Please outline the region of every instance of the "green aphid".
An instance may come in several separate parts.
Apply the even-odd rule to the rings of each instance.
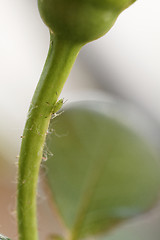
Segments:
[[[52,113],[53,114],[57,113],[61,108],[63,106],[64,102],[64,100],[63,99],[59,99],[61,100],[57,101],[53,108]]]

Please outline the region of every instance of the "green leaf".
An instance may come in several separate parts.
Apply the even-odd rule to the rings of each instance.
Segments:
[[[100,113],[100,109],[105,109],[108,107],[101,103],[97,104],[93,103],[90,109],[86,107],[72,107],[56,118],[51,121],[50,127],[52,134],[48,135],[46,145],[53,155],[46,163],[47,169],[46,177],[58,209],[63,219],[71,233],[70,239],[74,240],[107,231],[115,225],[129,218],[146,211],[151,208],[158,198],[160,186],[160,166],[155,153],[149,143],[133,130],[120,120],[112,116],[108,116],[104,113]]]
[[[11,240],[9,238],[0,234],[0,240]]]

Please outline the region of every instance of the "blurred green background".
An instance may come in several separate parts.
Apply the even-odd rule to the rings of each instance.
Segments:
[[[116,24],[107,35],[99,40],[89,44],[82,50],[70,75],[61,96],[67,101],[66,105],[70,102],[80,100],[94,100],[115,99],[130,103],[138,108],[140,112],[144,112],[153,121],[155,126],[159,126],[160,118],[160,111],[159,107],[160,97],[159,91],[160,87],[160,76],[159,65],[160,47],[159,43],[160,39],[159,14],[160,4],[159,0],[138,0],[135,4],[120,16]],[[0,202],[0,233],[10,236],[13,240],[17,239],[15,217],[16,195],[16,174],[19,149],[24,125],[29,105],[35,88],[44,64],[47,53],[49,42],[49,34],[47,29],[42,22],[39,15],[37,7],[37,1],[11,0],[0,0],[0,28],[1,32],[0,45],[0,77],[1,81],[0,94]],[[110,240],[159,240],[160,232],[160,214],[159,205],[156,209],[145,215],[120,226],[119,228],[111,232],[109,236],[103,238]],[[63,232],[62,227],[56,217],[56,214],[52,214],[48,205],[46,197],[42,189],[39,187],[38,196],[38,200],[40,228],[39,226],[41,240],[53,230],[58,233]],[[155,131],[154,136],[159,145],[159,131]],[[126,118],[132,117],[132,108],[130,110]],[[123,116],[123,108],[121,112]]]

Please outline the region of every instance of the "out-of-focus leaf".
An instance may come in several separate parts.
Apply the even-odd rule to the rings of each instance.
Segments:
[[[0,234],[0,240],[11,240],[5,236],[4,236]]]
[[[91,104],[91,110],[81,107],[77,108],[73,107],[67,110],[58,117],[51,121],[50,129],[53,133],[48,135],[47,140],[47,147],[53,154],[46,163],[47,167],[47,172],[46,177],[58,209],[67,226],[71,232],[71,239],[74,240],[106,231],[122,221],[141,213],[151,208],[158,198],[160,187],[160,167],[157,158],[150,145],[136,132],[130,129],[124,124],[113,117],[101,113],[93,109],[101,108],[101,104],[97,105]]]

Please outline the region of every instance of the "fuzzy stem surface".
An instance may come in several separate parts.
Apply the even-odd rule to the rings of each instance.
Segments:
[[[47,131],[52,113],[55,105],[74,62],[80,50],[81,46],[75,44],[71,42],[67,42],[58,38],[51,34],[50,46],[47,59],[45,65],[35,92],[30,106],[24,131],[22,138],[22,142],[21,146],[18,170],[18,185],[17,208],[18,226],[19,240],[38,240],[37,219],[36,201],[37,189],[38,176],[43,153],[43,149]]]

